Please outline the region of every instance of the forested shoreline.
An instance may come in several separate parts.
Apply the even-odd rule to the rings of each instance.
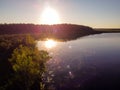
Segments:
[[[81,25],[69,24],[64,24],[48,25],[42,25],[26,24],[0,24],[0,35],[9,34],[33,34],[41,36],[45,36],[54,37],[62,38],[72,36],[82,36],[92,34],[99,33],[97,32],[93,29],[90,27]]]

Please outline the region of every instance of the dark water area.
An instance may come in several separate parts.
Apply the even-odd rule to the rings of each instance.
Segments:
[[[45,48],[45,41],[39,41],[37,42],[37,46],[41,51],[41,49],[46,50],[49,52],[52,57],[52,59],[48,61],[47,65],[48,69],[48,76],[52,79],[50,84],[57,90],[109,90],[119,90],[120,88],[120,43],[120,33],[102,33],[104,34],[99,34],[87,36],[80,38],[76,40],[67,41],[63,42],[55,41],[57,43],[49,48],[46,46]]]

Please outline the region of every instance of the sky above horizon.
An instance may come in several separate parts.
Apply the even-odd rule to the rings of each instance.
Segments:
[[[44,9],[48,6],[54,9],[58,12],[61,22],[62,23],[67,23],[83,25],[89,26],[95,28],[120,28],[120,0],[0,0],[0,23],[26,23],[41,24],[41,15]]]

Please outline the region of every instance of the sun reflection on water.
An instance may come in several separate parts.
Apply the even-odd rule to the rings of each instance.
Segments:
[[[49,39],[45,41],[45,47],[49,49],[55,47],[57,44],[57,42],[51,39]]]

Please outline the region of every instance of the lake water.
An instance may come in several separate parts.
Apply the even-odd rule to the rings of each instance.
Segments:
[[[114,89],[120,88],[120,43],[120,33],[102,33],[104,34],[99,34],[82,37],[76,40],[67,41],[63,42],[56,41],[52,41],[52,44],[51,42],[46,45],[46,41],[38,41],[37,43],[37,47],[41,50],[47,50],[50,54],[51,57],[52,55],[52,59],[48,61],[47,66],[49,71],[48,75],[51,79],[52,77],[51,84],[57,90],[88,90],[93,89],[97,90],[109,89]],[[50,44],[51,46],[48,45]]]

